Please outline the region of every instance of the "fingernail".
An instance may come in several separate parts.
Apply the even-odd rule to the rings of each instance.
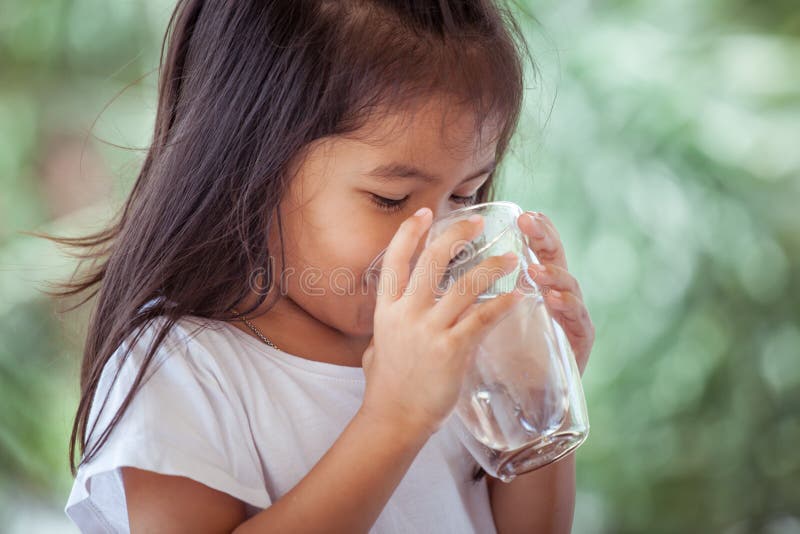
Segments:
[[[561,297],[561,293],[559,291],[555,290],[550,290],[549,294],[556,298],[560,298]]]
[[[476,223],[480,222],[482,218],[482,216],[478,214],[473,214],[475,215],[472,215],[467,219],[469,222]]]
[[[430,208],[426,207],[423,207],[419,209],[414,213],[414,216],[421,217],[431,212]]]
[[[547,267],[541,264],[533,264],[532,267],[536,270],[542,272],[546,271]]]

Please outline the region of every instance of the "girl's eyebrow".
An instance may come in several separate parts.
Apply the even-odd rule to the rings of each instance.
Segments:
[[[365,173],[383,182],[391,182],[398,178],[403,179],[417,179],[429,183],[441,181],[439,177],[433,174],[417,168],[408,164],[395,162],[393,163],[381,165]],[[491,172],[495,169],[497,161],[493,160],[479,171],[462,181],[466,182]]]

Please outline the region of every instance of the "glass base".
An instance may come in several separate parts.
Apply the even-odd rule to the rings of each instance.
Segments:
[[[517,476],[545,466],[563,457],[578,447],[587,437],[589,433],[583,433],[564,431],[550,435],[532,444],[527,445],[520,449],[504,452],[498,459],[497,477],[504,482],[509,482]]]

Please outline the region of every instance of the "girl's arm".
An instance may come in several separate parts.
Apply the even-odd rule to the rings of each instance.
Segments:
[[[498,534],[533,533],[569,533],[572,525],[575,497],[575,463],[574,454],[570,454],[561,460],[531,472],[518,476],[508,484],[487,475],[491,506],[494,520]]]
[[[272,505],[242,524],[235,532],[241,534],[275,532],[367,532],[375,522],[399,483],[432,433],[430,428],[396,422],[381,415],[373,415],[362,406],[338,439],[308,474],[291,490]]]
[[[291,490],[267,508],[245,521],[243,503],[224,493],[218,492],[188,478],[167,476],[143,470],[129,471],[123,475],[131,532],[235,532],[240,534],[275,532],[367,532],[374,523],[418,453],[433,432],[430,427],[372,414],[361,407],[337,440],[306,476]]]

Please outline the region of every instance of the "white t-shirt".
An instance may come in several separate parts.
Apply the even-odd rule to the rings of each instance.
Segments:
[[[132,466],[164,474],[185,476],[244,501],[248,519],[292,489],[330,448],[360,407],[365,389],[364,369],[309,360],[272,348],[226,322],[188,316],[179,320],[159,347],[131,404],[95,458],[80,466],[64,511],[83,533],[128,533],[129,527],[120,466]],[[495,533],[485,478],[475,484],[470,478],[476,463],[455,435],[454,413],[424,445],[371,529],[371,533]],[[96,428],[92,431],[97,413],[116,371],[126,341],[114,353],[104,369],[92,404],[87,429],[91,444],[106,427],[129,390],[162,317],[158,318],[147,327],[124,363]]]

